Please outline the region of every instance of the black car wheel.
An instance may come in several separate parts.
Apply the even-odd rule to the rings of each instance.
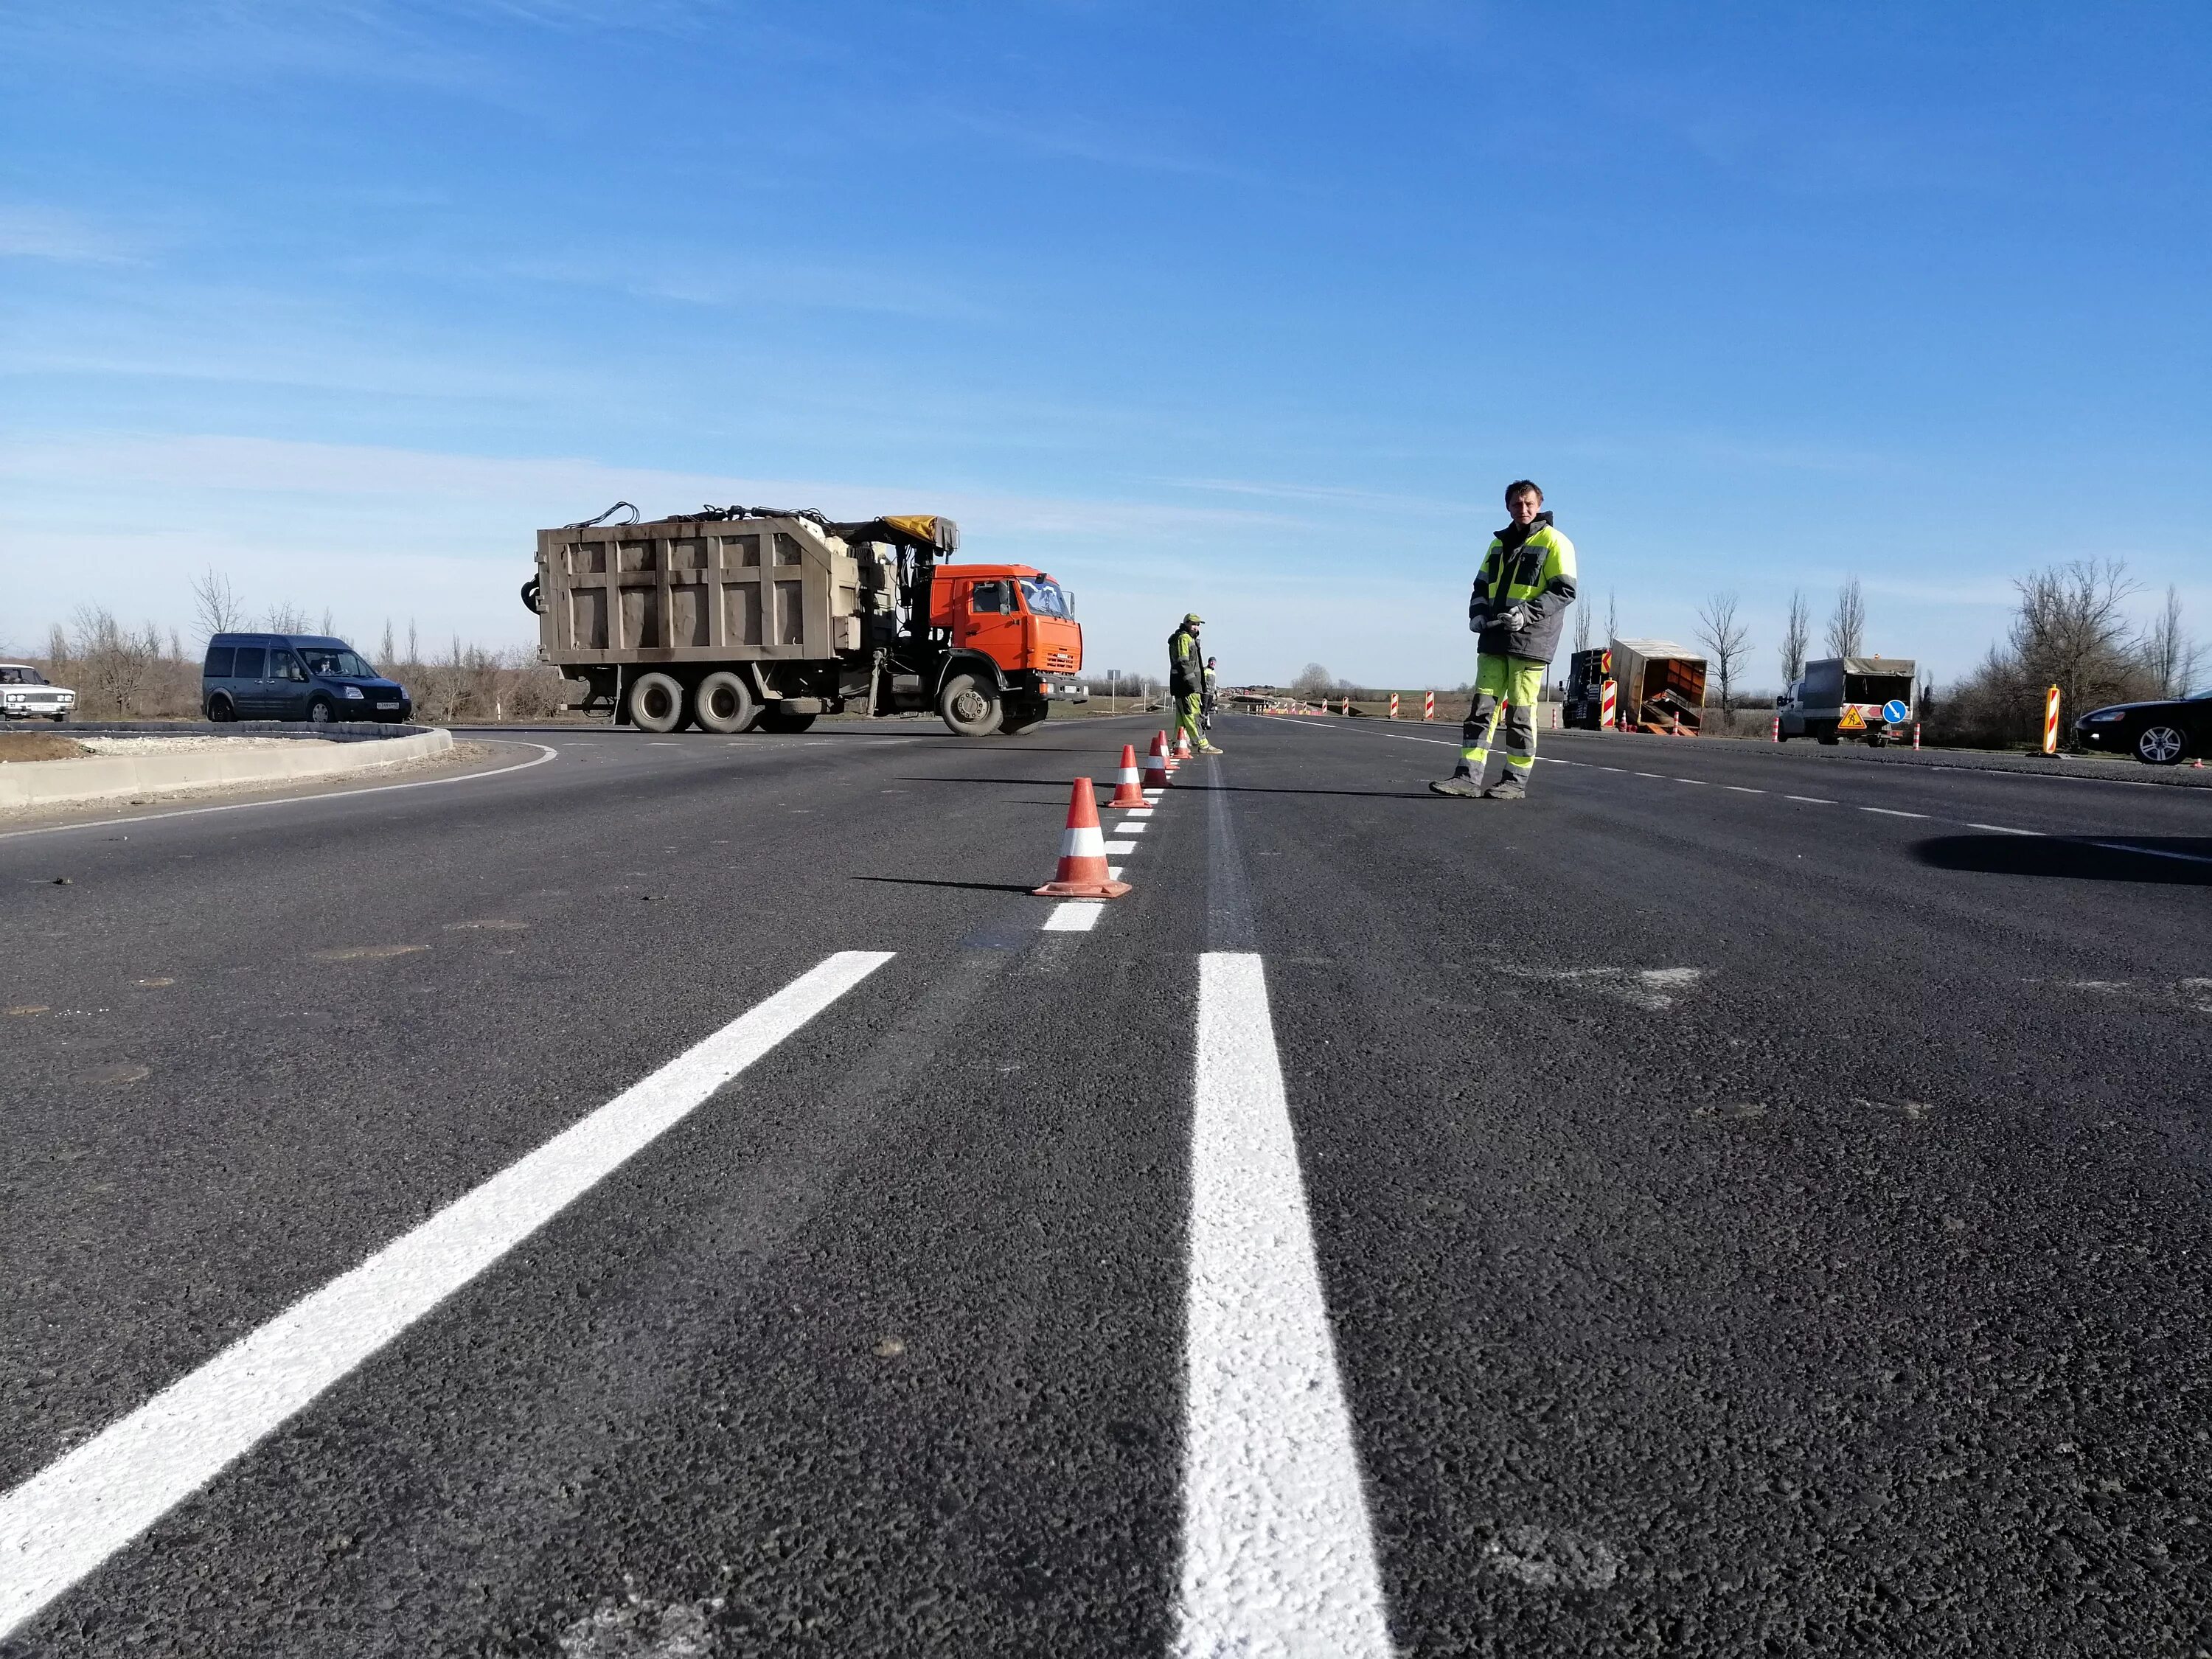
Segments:
[[[211,723],[226,723],[234,721],[237,718],[236,708],[229,697],[220,692],[209,696],[206,708],[206,717]]]
[[[2184,758],[2188,747],[2185,736],[2177,726],[2161,722],[2146,727],[2136,740],[2135,750],[2139,761],[2155,765],[2173,765]]]

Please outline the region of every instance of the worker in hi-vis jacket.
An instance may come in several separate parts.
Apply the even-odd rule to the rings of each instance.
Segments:
[[[1510,484],[1504,498],[1511,521],[1492,538],[1469,599],[1469,627],[1480,636],[1474,692],[1464,725],[1461,760],[1449,778],[1430,783],[1431,791],[1447,796],[1512,800],[1524,798],[1536,750],[1534,711],[1547,665],[1558,647],[1566,611],[1577,595],[1576,557],[1572,543],[1555,528],[1539,486],[1526,479]],[[1500,780],[1486,791],[1482,781],[1502,703],[1504,707],[1507,758]]]
[[[1169,640],[1170,665],[1170,693],[1176,703],[1178,731],[1188,736],[1197,752],[1209,754],[1223,752],[1209,741],[1201,726],[1200,710],[1205,685],[1198,630],[1203,619],[1194,612],[1188,614]]]

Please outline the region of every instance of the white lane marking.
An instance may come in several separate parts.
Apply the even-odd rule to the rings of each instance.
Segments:
[[[1108,869],[1108,873],[1109,879],[1120,881],[1122,878],[1126,866],[1119,865],[1109,865]]]
[[[1703,786],[1706,781],[1683,777],[1677,777],[1672,780],[1687,784]]]
[[[1639,771],[1633,775],[1641,778],[1660,781],[1664,781],[1663,775]]]
[[[0,840],[137,823],[197,815],[351,798],[373,793],[470,782],[499,776],[538,766],[558,757],[559,750],[549,745],[528,744],[543,750],[537,758],[489,771],[466,774],[456,777],[432,779],[257,801],[240,802],[138,815],[135,817],[52,825],[0,833]]]
[[[1315,1255],[1296,1146],[1273,1037],[1262,961],[1256,954],[1207,952],[1200,958],[1188,1310],[1185,1481],[1177,1652],[1184,1659],[1232,1655],[1328,1655],[1333,1659],[1383,1659],[1392,1652],[1370,1522]]]
[[[893,957],[890,951],[840,951],[182,1378],[0,1499],[0,1638],[5,1638],[264,1438],[765,1054]]]
[[[1929,817],[1928,814],[1871,806],[1862,806],[1857,809],[1866,812],[1910,819],[1925,819]]]
[[[1116,835],[1127,836],[1140,835],[1147,830],[1148,824],[1143,822],[1123,821],[1115,824],[1112,832]]]
[[[1137,844],[1134,841],[1121,840],[1103,840],[1098,850],[1107,854],[1128,854],[1136,850]]]
[[[1124,813],[1126,819],[1148,819],[1152,816],[1154,809],[1149,806],[1139,808],[1127,808],[1119,809]]]
[[[1799,795],[1784,795],[1784,799],[1806,804],[1832,805],[1837,803],[1833,800],[1822,798],[1815,798]]]
[[[1987,823],[1968,823],[1966,827],[1987,832],[2026,836],[2040,836],[2044,832]]]
[[[1055,905],[1041,924],[1041,931],[1089,932],[1095,927],[1104,911],[1104,902],[1100,900],[1065,900]],[[1109,878],[1118,878],[1109,869]]]
[[[2212,857],[2113,841],[2092,841],[2087,844],[2105,849],[2124,851],[2142,855],[2201,864],[2212,864]]]
[[[1735,793],[1742,793],[1757,795],[1767,793],[1765,790],[1739,786],[1723,786],[1724,789]]]

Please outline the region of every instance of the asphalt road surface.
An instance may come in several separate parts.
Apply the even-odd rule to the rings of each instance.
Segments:
[[[2205,1288],[2212,990],[2212,798],[2123,783],[1836,765],[1801,750],[1551,733],[1527,803],[1436,799],[1453,734],[1419,724],[1231,718],[1149,816],[1106,815],[1109,855],[1135,890],[1102,906],[1045,901],[1073,775],[1105,778],[1136,720],[1056,723],[1025,739],[965,742],[921,726],[733,739],[589,730],[510,734],[506,770],[455,781],[0,836],[0,1628],[4,1655],[2201,1654],[2212,1650],[2212,1323]]]

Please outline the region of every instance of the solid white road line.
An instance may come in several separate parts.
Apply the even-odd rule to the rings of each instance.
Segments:
[[[1041,924],[1041,931],[1088,932],[1094,928],[1104,912],[1104,900],[1064,900],[1055,905]],[[1119,879],[1109,868],[1109,878]]]
[[[1231,1655],[1304,1655],[1382,1659],[1392,1652],[1370,1522],[1315,1256],[1297,1150],[1273,1038],[1262,959],[1249,953],[1206,953],[1200,958],[1187,1345],[1185,1488],[1177,1653],[1187,1659]]]
[[[547,744],[526,744],[543,751],[536,758],[495,769],[448,777],[269,799],[173,810],[125,817],[71,823],[0,833],[0,840],[147,823],[156,820],[327,800],[402,790],[453,785],[488,779],[538,766],[558,757],[559,750]]]
[[[222,1352],[0,1498],[0,1638],[6,1637],[260,1441],[766,1054],[892,958],[890,951],[840,951]]]
[[[2113,841],[2091,841],[2087,844],[2104,849],[2124,851],[2142,855],[2187,862],[2212,865],[2212,857]]]
[[[1923,813],[1869,806],[1861,806],[1858,810],[1867,812],[1909,819],[1927,819],[1929,815]]]

